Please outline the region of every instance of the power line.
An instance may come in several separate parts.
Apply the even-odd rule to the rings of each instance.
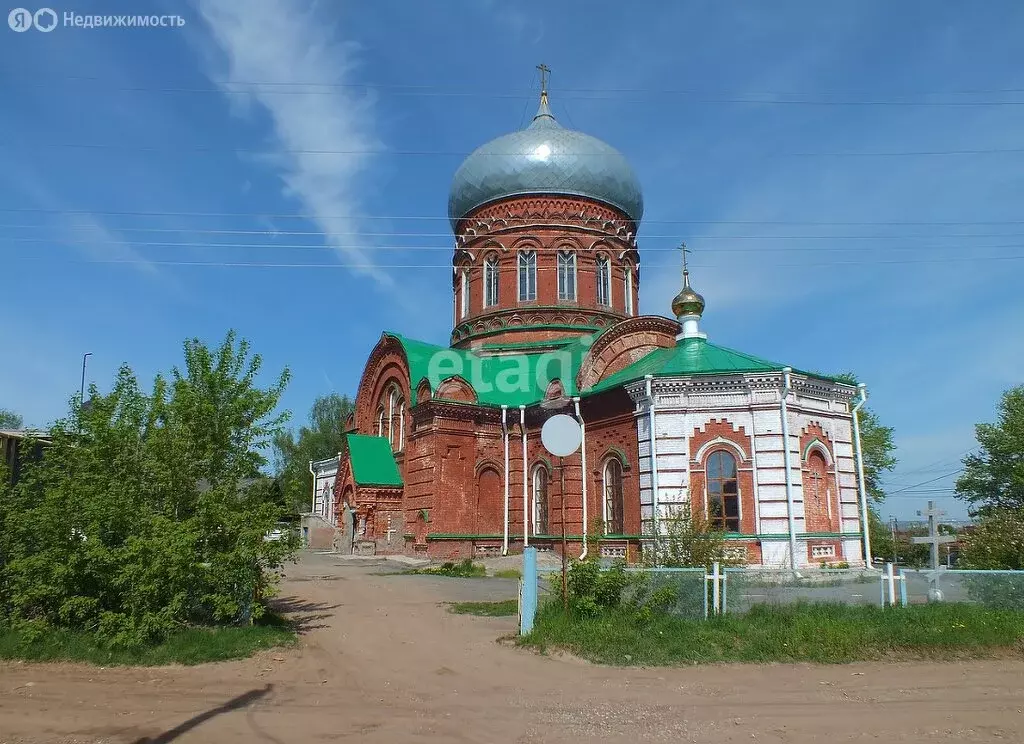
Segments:
[[[64,262],[105,263],[131,263],[161,265],[200,266],[222,266],[264,268],[337,268],[360,269],[432,269],[452,271],[453,267],[450,263],[440,264],[356,264],[334,263],[327,264],[295,263],[235,262],[204,261],[200,262],[190,261],[136,259],[69,259]],[[780,267],[821,267],[867,265],[873,266],[882,265],[940,263],[955,262],[978,262],[988,260],[1024,260],[1024,255],[1015,256],[978,258],[955,258],[941,261],[928,259],[914,260],[848,261],[822,262],[778,263],[772,265]],[[677,264],[645,264],[640,268],[678,270]],[[365,246],[325,246],[320,250],[365,250]],[[7,261],[42,261],[51,258],[21,256],[8,257]],[[693,267],[705,269],[730,268],[734,264],[700,264]],[[556,271],[557,267],[538,267],[537,271]],[[588,270],[581,267],[580,271]]]
[[[37,142],[31,143],[7,141],[0,143],[0,148],[39,150],[44,149],[73,149],[136,152],[140,153],[209,154],[261,154],[270,151],[281,154],[339,156],[366,155],[467,157],[471,151],[459,150],[401,150],[384,148],[360,149],[287,149],[270,147],[258,148],[246,148],[195,146],[178,144],[157,146],[114,143],[67,143]],[[1024,148],[972,148],[966,149],[885,151],[795,152],[765,152],[760,155],[767,158],[782,157],[806,158],[817,157],[894,157],[949,156],[1004,154],[1024,154]],[[477,153],[476,157],[505,157],[522,154],[512,151]],[[574,151],[572,156],[608,158],[608,152],[586,152]]]
[[[343,245],[300,243],[205,242],[189,241],[148,241],[77,238],[7,237],[0,236],[0,249],[5,243],[27,243],[47,245],[94,245],[139,247],[259,249],[264,248],[283,250],[320,250],[331,248],[371,251],[432,251],[453,252],[457,249],[452,245],[383,245],[363,244]],[[779,247],[757,247],[743,248],[727,247],[710,249],[710,253],[814,252],[841,252],[855,250],[862,253],[864,249],[850,248],[799,246],[783,246]],[[902,250],[925,251],[951,250],[955,251],[1019,249],[1024,248],[1024,243],[983,246],[880,246],[874,250]],[[943,263],[956,260],[977,261],[992,259],[1003,259],[1024,258],[1023,256],[979,256],[929,259],[928,262]],[[678,252],[678,247],[640,247],[641,252]],[[872,259],[852,263],[880,263]],[[360,235],[357,233],[338,233],[339,236]],[[316,233],[325,238],[330,238],[334,234]],[[916,258],[897,262],[919,262]]]
[[[155,85],[92,85],[105,82],[102,77],[70,76],[49,81],[15,81],[17,86],[52,90],[55,82],[87,83],[89,91],[223,94],[227,92],[252,92],[275,95],[333,95],[340,90],[362,90],[409,96],[505,99],[536,99],[536,91],[528,89],[498,90],[492,87],[473,89],[438,86],[377,83],[334,83],[287,81],[260,81],[214,80],[209,87],[179,85],[167,80]],[[800,92],[752,92],[741,94],[692,89],[640,88],[556,88],[553,93],[560,100],[583,100],[627,102],[663,102],[668,95],[687,99],[687,103],[814,106],[927,107],[976,107],[1024,105],[1021,100],[915,100],[907,97],[871,98],[855,98],[846,93]],[[910,95],[932,98],[940,96],[1020,95],[1024,89],[1008,88],[1002,89],[918,93]],[[621,94],[650,96],[653,98],[623,98]]]
[[[170,228],[106,226],[111,231],[134,233],[188,233],[208,235],[253,235],[273,237],[282,236],[347,236],[405,238],[452,238],[452,232],[433,233],[425,232],[388,232],[300,230],[279,230],[270,228],[255,230],[214,229],[181,227]],[[943,238],[1024,238],[1024,233],[1003,233],[961,233],[937,235],[874,234],[854,235],[845,234],[779,235],[755,234],[736,235],[702,234],[687,233],[687,239],[713,240],[890,240],[911,240]],[[92,230],[95,226],[87,224],[56,225],[52,224],[0,224],[0,229],[83,230]],[[956,250],[1013,247],[1022,247],[1015,245],[973,245],[969,246],[885,246],[885,249],[906,250]],[[644,234],[642,240],[664,239],[678,241],[679,234]],[[762,248],[755,250],[820,250],[817,248]],[[678,252],[678,245],[667,248],[644,248],[644,250],[669,250]],[[865,248],[837,248],[833,250],[866,250]],[[726,250],[717,247],[715,251]]]
[[[23,207],[0,207],[0,212],[98,216],[144,216],[167,217],[293,219],[316,220],[374,220],[451,221],[447,215],[414,216],[410,215],[371,215],[353,214],[329,215],[302,213],[273,214],[258,212],[187,212],[165,211],[66,209]],[[1024,225],[1024,219],[1011,220],[905,221],[832,221],[780,220],[690,220],[646,219],[642,224],[717,225],[831,226],[855,227],[860,226],[933,226],[946,227],[959,226]],[[598,220],[602,223],[633,225],[632,219],[613,218]]]
[[[957,475],[963,472],[964,468],[959,468],[959,469],[925,481],[898,489],[898,490],[886,494],[886,498],[897,495],[922,486],[930,484],[951,476]]]

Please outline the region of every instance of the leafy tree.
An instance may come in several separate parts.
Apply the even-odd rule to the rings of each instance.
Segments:
[[[309,509],[312,498],[312,476],[309,472],[309,462],[330,458],[343,451],[345,447],[345,423],[354,408],[353,402],[346,396],[331,394],[316,399],[310,411],[308,424],[300,428],[297,434],[291,431],[280,432],[274,437],[273,446],[276,473],[285,504],[294,512],[303,512]]]
[[[956,496],[970,503],[974,514],[1016,512],[1024,509],[1024,384],[1006,391],[1000,400],[997,424],[980,423],[975,428],[979,451],[963,458],[964,471],[956,483]]]
[[[260,453],[280,430],[286,415],[274,413],[289,375],[286,370],[266,389],[256,385],[262,360],[231,332],[216,350],[193,338],[184,344],[185,367],[157,377],[150,393],[143,392],[131,368],[121,367],[110,393],[102,396],[93,385],[88,408],[71,403],[69,416],[51,427],[52,442],[43,459],[26,467],[19,483],[0,495],[0,616],[11,622],[65,627],[92,632],[117,644],[136,645],[156,641],[184,625],[246,622],[258,617],[271,584],[268,573],[294,550],[295,538],[272,542],[263,539],[281,517],[281,509],[272,503],[259,470],[267,463]]]
[[[711,567],[715,561],[723,565],[732,565],[738,562],[726,558],[726,543],[724,533],[713,530],[702,511],[693,511],[688,502],[677,506],[672,516],[660,519],[660,526],[664,534],[657,539],[655,548],[644,556],[647,565],[673,568],[686,567]]]
[[[6,409],[0,409],[0,429],[20,429],[23,425],[23,421],[21,416],[14,412]]]
[[[965,534],[962,539],[958,563],[959,567],[975,569],[993,569],[1024,570],[1024,510],[999,509],[986,512],[973,529]]]
[[[885,494],[880,482],[882,474],[893,469],[897,463],[894,453],[893,429],[882,425],[877,415],[864,405],[858,412],[863,460],[865,489],[870,499],[877,503],[884,500]],[[852,385],[858,385],[858,378],[852,373],[844,373],[833,376],[837,381]]]

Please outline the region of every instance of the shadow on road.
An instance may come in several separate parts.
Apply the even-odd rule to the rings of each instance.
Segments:
[[[285,615],[298,633],[305,633],[320,628],[329,627],[322,621],[332,616],[332,611],[341,605],[307,601],[294,596],[276,598],[272,602],[272,606],[275,611]]]
[[[265,687],[251,690],[240,695],[208,711],[198,715],[155,737],[145,737],[137,740],[132,744],[165,744],[174,740],[183,734],[218,715],[247,707],[247,706],[272,692],[273,684],[267,684]]]

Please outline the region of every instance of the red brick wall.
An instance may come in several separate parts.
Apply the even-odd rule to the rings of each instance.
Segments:
[[[802,485],[806,532],[837,532],[841,531],[840,507],[835,478],[833,443],[818,423],[813,423],[801,430],[800,442]],[[824,447],[827,453],[827,458],[821,454],[820,447]],[[837,552],[837,558],[831,560],[839,560],[842,554]],[[829,460],[833,466],[828,465]]]

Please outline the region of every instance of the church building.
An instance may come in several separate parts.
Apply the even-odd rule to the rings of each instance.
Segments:
[[[453,325],[449,345],[436,345],[385,331],[369,357],[359,385],[347,449],[340,456],[331,507],[318,502],[335,526],[348,532],[344,548],[371,553],[401,553],[448,559],[516,553],[526,545],[559,551],[564,524],[571,558],[595,553],[634,562],[684,503],[726,535],[730,553],[752,565],[791,566],[864,562],[865,495],[857,476],[856,409],[864,400],[863,389],[717,345],[701,329],[706,300],[691,287],[686,265],[670,317],[637,314],[642,254],[636,237],[644,211],[640,185],[627,160],[607,143],[560,125],[551,113],[546,90],[527,128],[499,137],[471,153],[455,174],[448,203],[454,239],[452,262]],[[544,450],[539,433],[544,420],[558,412],[574,416],[582,427],[582,447],[561,463]]]

